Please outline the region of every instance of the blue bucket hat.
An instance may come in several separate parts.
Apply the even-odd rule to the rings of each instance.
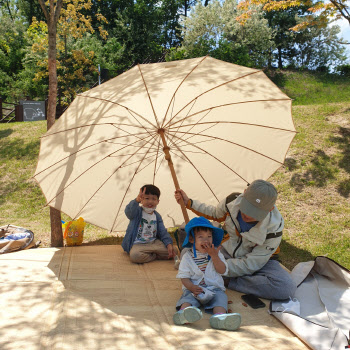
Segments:
[[[203,217],[195,217],[188,222],[185,227],[186,235],[186,237],[182,245],[183,248],[191,248],[193,244],[189,242],[189,238],[191,234],[194,240],[195,236],[193,230],[196,227],[207,227],[211,229],[212,229],[213,235],[213,243],[216,248],[220,245],[223,238],[224,233],[223,229],[213,226],[209,220]],[[196,258],[196,249],[194,249],[194,255]]]

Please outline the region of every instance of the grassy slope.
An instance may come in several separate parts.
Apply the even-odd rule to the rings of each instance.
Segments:
[[[290,97],[294,98],[293,117],[298,132],[292,144],[286,159],[285,166],[275,173],[270,180],[276,185],[279,191],[278,206],[286,221],[281,252],[282,262],[289,268],[294,267],[296,263],[312,259],[318,255],[326,255],[350,269],[350,109],[350,84],[341,78],[336,80],[327,76],[285,72],[275,75],[273,79]],[[10,223],[31,229],[44,246],[50,246],[50,232],[48,208],[44,206],[45,200],[38,185],[31,177],[34,172],[39,149],[39,137],[45,132],[46,126],[45,122],[0,124],[0,226]],[[107,231],[88,225],[83,240],[89,244],[103,244],[120,243],[121,239],[114,235],[110,235]]]

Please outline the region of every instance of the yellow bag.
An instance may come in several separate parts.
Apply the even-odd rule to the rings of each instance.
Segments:
[[[63,223],[62,227],[64,231],[64,232],[63,236],[66,241],[66,246],[72,246],[81,245],[83,241],[84,228],[86,223],[85,223],[84,219],[80,217],[80,218],[76,220]]]

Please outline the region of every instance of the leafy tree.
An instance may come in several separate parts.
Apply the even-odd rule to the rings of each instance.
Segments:
[[[250,7],[252,5],[263,5],[263,10],[265,11],[284,10],[300,6],[306,6],[311,14],[304,16],[302,21],[301,21],[293,27],[293,30],[298,31],[307,27],[316,25],[323,26],[328,23],[330,18],[334,18],[338,19],[343,17],[350,23],[350,4],[348,0],[319,0],[315,1],[309,0],[288,0],[284,1],[268,0],[242,0],[239,5],[239,6],[243,11],[242,15],[238,17],[239,21],[244,22],[251,16]],[[314,18],[316,14],[318,18]]]
[[[286,59],[293,56],[296,50],[295,44],[297,33],[289,29],[297,24],[297,16],[302,16],[308,10],[304,7],[299,7],[290,8],[285,10],[277,10],[266,12],[264,16],[268,21],[269,27],[273,29],[275,34],[274,37],[274,41],[277,49],[273,53],[273,58],[277,60],[278,68],[282,69],[285,62],[286,65]]]
[[[41,8],[41,6],[38,0],[17,0],[17,5],[28,26],[32,23],[34,17],[37,21],[45,21],[45,16]]]
[[[80,13],[89,9],[89,2],[81,0],[64,0],[62,4],[62,8],[60,17],[57,23],[57,39],[56,52],[58,80],[58,86],[59,106],[69,105],[75,96],[76,92],[88,89],[97,81],[98,71],[95,59],[95,53],[78,47],[76,43],[88,32],[94,33],[91,23],[91,17]],[[38,21],[34,18],[27,32],[28,38],[31,43],[31,50],[27,50],[25,58],[26,64],[25,72],[20,77],[26,81],[23,86],[31,91],[35,91],[42,96],[42,89],[38,89],[39,86],[43,87],[48,85],[48,62],[47,57],[48,43],[47,38],[48,28],[46,23],[42,21]],[[101,37],[105,37],[106,33],[101,27],[99,32]],[[101,16],[100,21],[105,19]]]
[[[285,66],[302,67],[310,69],[318,69],[321,67],[326,68],[343,61],[344,54],[344,49],[341,45],[337,35],[339,29],[327,27],[326,22],[304,28],[298,31],[294,31],[289,29],[296,26],[303,21],[305,16],[314,16],[306,6],[298,6],[291,8],[269,11],[265,13],[265,17],[269,22],[269,26],[274,29],[275,35],[274,40],[276,45],[276,49],[273,53],[274,59],[277,63],[280,69]],[[314,17],[314,23],[320,20]]]
[[[23,68],[22,60],[25,54],[23,49],[26,45],[25,33],[26,27],[20,19],[18,9],[16,9],[14,1],[1,1],[2,6],[0,12],[0,82],[1,80],[0,89],[0,95],[9,101],[15,101],[16,95],[14,92],[14,85],[18,74]]]
[[[82,37],[74,42],[73,49],[77,50],[81,50],[87,56],[90,52],[94,52],[94,56],[92,59],[93,64],[96,68],[99,64],[102,69],[107,69],[113,76],[118,72],[123,71],[124,65],[122,62],[123,58],[125,55],[125,48],[115,37],[109,38],[108,36],[107,40],[101,40],[95,35],[89,34],[91,33],[87,33]]]
[[[238,14],[236,0],[228,0],[223,3],[215,0],[206,7],[199,3],[191,10],[190,16],[183,20],[183,40],[182,47],[176,50],[172,50],[167,59],[175,59],[187,57],[196,57],[208,54],[216,58],[248,66],[256,66],[260,67],[266,65],[273,45],[273,33],[267,24],[267,20],[263,18],[263,13],[257,8],[254,13],[246,22],[244,26],[240,25],[235,19]]]
[[[113,38],[113,46],[118,45],[118,53],[115,57],[114,68],[113,74],[119,74],[137,63],[156,62],[163,59],[165,51],[174,46],[178,46],[181,41],[179,23],[180,17],[183,12],[184,0],[164,0],[160,1],[154,0],[108,0],[101,2],[94,0],[92,2],[92,13],[100,12],[106,19],[104,27],[108,33],[108,41],[101,40],[104,45],[112,45],[110,39]],[[97,20],[93,16],[92,23],[93,29],[98,26]],[[110,58],[112,53],[107,53],[107,49],[106,53]]]
[[[297,35],[295,43],[295,49],[287,58],[290,63],[290,67],[300,68],[312,70],[318,70],[322,69],[326,71],[345,62],[347,58],[345,54],[345,47],[339,43],[338,36],[340,32],[340,27],[336,25],[331,27],[325,27],[313,26],[305,29]]]
[[[41,67],[46,71],[46,63],[48,72],[49,86],[49,92],[47,118],[47,127],[48,129],[55,123],[58,80],[57,77],[57,48],[64,53],[64,63],[63,70],[69,70],[65,77],[75,81],[78,79],[85,80],[83,66],[89,66],[88,60],[82,52],[74,51],[71,52],[71,57],[68,57],[68,48],[67,43],[69,38],[79,38],[87,31],[93,32],[90,19],[82,14],[80,11],[91,7],[91,1],[75,0],[50,0],[47,4],[43,0],[39,0],[42,9],[46,19],[47,28],[43,22],[33,24],[31,27],[37,25],[44,34],[47,29],[48,38],[48,42],[42,40],[43,38],[38,31],[33,30],[34,35],[38,33],[38,40],[34,42],[33,48],[42,51],[46,43],[48,44],[48,60],[43,60],[38,62]],[[50,207],[51,231],[51,246],[62,246],[63,242],[60,211],[54,208]],[[38,72],[36,77],[45,76],[44,72]],[[57,41],[57,33],[61,34],[58,38],[63,40]],[[78,61],[79,68],[74,64]],[[67,94],[71,95],[71,91],[68,90]],[[105,34],[101,28],[101,35]]]

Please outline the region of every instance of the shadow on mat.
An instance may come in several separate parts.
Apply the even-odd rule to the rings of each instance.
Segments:
[[[201,321],[191,325],[180,327],[173,326],[172,316],[175,310],[175,305],[181,293],[181,282],[175,278],[176,274],[172,261],[157,261],[143,265],[131,264],[126,253],[116,246],[86,246],[70,248],[57,248],[47,266],[49,279],[43,282],[32,282],[40,280],[39,271],[28,267],[28,272],[36,274],[29,283],[4,284],[2,290],[7,296],[16,293],[16,299],[23,315],[10,322],[12,328],[16,330],[25,330],[26,349],[140,349],[197,349],[200,341],[201,350],[217,348],[224,349],[232,349],[232,343],[241,348],[247,348],[258,339],[264,343],[282,349],[299,349],[290,333],[273,317],[267,314],[267,308],[256,310],[243,307],[239,292],[228,291],[231,311],[242,313],[242,325],[238,332],[227,332],[217,331],[210,328],[207,314]],[[7,327],[0,329],[1,350],[10,350],[18,343],[20,334],[9,340]],[[47,271],[46,265],[43,259],[41,274]]]

